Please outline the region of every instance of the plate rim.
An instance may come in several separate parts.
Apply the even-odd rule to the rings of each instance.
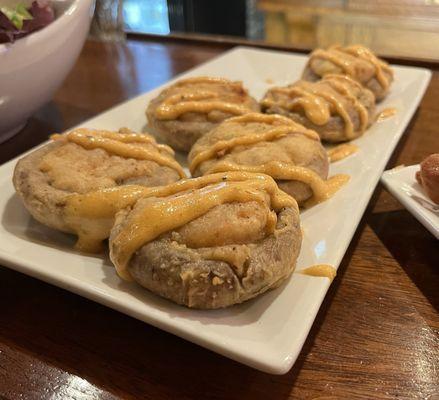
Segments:
[[[323,288],[319,293],[319,299],[311,313],[311,323],[298,340],[296,344],[290,346],[287,356],[260,360],[247,355],[243,352],[237,353],[196,336],[180,327],[164,323],[155,316],[149,315],[148,322],[127,306],[113,301],[111,296],[107,296],[103,293],[97,294],[86,290],[70,277],[61,281],[49,274],[35,268],[29,263],[17,259],[0,248],[0,263],[15,270],[99,303],[173,334],[249,366],[273,374],[284,374],[292,367],[302,349],[330,286],[329,279],[322,278]],[[338,268],[355,233],[370,199],[374,192],[381,177],[382,172],[395,149],[396,145],[407,129],[408,124],[419,105],[431,78],[431,71],[425,68],[403,66],[400,68],[415,70],[422,73],[417,95],[411,103],[413,110],[403,117],[401,132],[392,138],[391,149],[384,157],[380,171],[375,178],[369,194],[365,196],[361,204],[358,220],[351,228],[349,234],[349,239],[339,251],[336,264]],[[291,55],[306,59],[307,55],[291,52],[267,49],[257,49],[246,46],[236,46],[207,61],[174,76],[169,80],[158,86],[125,100],[69,129],[74,129],[78,126],[83,126],[98,118],[102,118],[130,102],[135,101],[154,91],[158,91],[189,74],[198,68],[231,56],[242,53],[266,53],[287,56]],[[13,158],[0,166],[0,179],[3,169],[12,169],[18,159],[48,142],[46,141]]]
[[[412,216],[416,218],[418,222],[422,224],[438,241],[439,239],[439,223],[435,225],[434,218],[430,218],[430,212],[419,204],[414,201],[403,191],[398,183],[402,181],[400,174],[407,173],[412,170],[419,170],[420,166],[419,163],[402,167],[397,167],[384,171],[381,177],[381,182],[384,186],[403,206]],[[417,181],[413,178],[413,184]],[[426,195],[423,196],[427,199]],[[439,222],[439,217],[437,217],[437,218]]]

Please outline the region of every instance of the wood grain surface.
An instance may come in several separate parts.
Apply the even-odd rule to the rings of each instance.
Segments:
[[[273,376],[251,369],[117,312],[80,297],[0,266],[0,396],[6,399],[311,399],[439,399],[439,243],[382,187],[378,186],[350,245],[296,364],[287,375]],[[106,44],[88,41],[75,67],[52,102],[38,112],[19,135],[0,146],[0,164],[46,139],[50,133],[64,130],[126,99],[164,83],[173,76],[221,53],[226,47],[220,44],[198,44],[132,40],[125,44]],[[417,163],[430,153],[439,151],[439,70],[435,72],[426,95],[388,165]]]

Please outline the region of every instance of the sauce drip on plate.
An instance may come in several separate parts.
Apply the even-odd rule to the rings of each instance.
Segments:
[[[299,273],[310,276],[321,277],[325,277],[329,279],[331,283],[332,282],[336,275],[336,270],[332,265],[322,264],[318,264],[306,268],[302,270],[298,271],[298,273]]]
[[[338,145],[328,150],[327,149],[328,156],[331,162],[335,162],[343,159],[355,153],[359,150],[358,146],[355,145],[350,143],[346,143],[344,144]]]

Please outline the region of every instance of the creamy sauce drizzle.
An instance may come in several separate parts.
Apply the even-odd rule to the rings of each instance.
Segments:
[[[324,99],[334,108],[336,113],[340,115],[344,122],[345,128],[345,133],[347,138],[352,138],[354,135],[354,128],[352,120],[344,104],[335,96],[332,93],[317,89],[313,88],[315,89],[311,89],[314,93],[318,95]]]
[[[119,275],[124,279],[131,280],[127,266],[134,252],[142,246],[164,233],[175,229],[203,215],[216,206],[226,203],[255,201],[269,204],[274,211],[278,212],[285,207],[292,207],[297,209],[297,204],[294,199],[281,191],[271,177],[261,174],[251,174],[244,172],[230,172],[232,173],[208,175],[200,178],[184,180],[170,185],[159,188],[146,189],[142,194],[142,198],[149,197],[164,197],[159,201],[148,203],[143,209],[129,216],[119,232],[111,241],[110,256]],[[268,224],[271,232],[275,229],[276,214],[271,214]]]
[[[342,52],[335,48],[329,48],[328,50],[318,49],[311,53],[310,58],[310,62],[314,58],[318,58],[325,59],[331,62],[342,69],[346,73],[351,76],[355,78],[355,72],[353,62],[355,61],[345,56]]]
[[[321,198],[314,196],[305,202],[304,207],[309,208],[331,197],[342,187],[349,182],[351,176],[344,174],[338,174],[329,178],[328,180],[324,181],[326,185],[326,192],[325,197]]]
[[[355,81],[347,76],[331,74],[327,74],[322,80],[327,83],[331,86],[337,91],[347,98],[352,102],[358,113],[360,118],[360,132],[364,132],[369,124],[369,116],[367,108],[360,102],[357,96],[353,90],[355,88],[357,92],[363,90],[360,84]]]
[[[330,112],[328,104],[325,100],[313,93],[305,90],[299,87],[291,87],[289,88],[273,88],[271,92],[283,93],[290,97],[292,97],[290,101],[286,102],[281,102],[268,98],[264,98],[260,103],[265,107],[271,107],[277,105],[281,106],[283,108],[293,111],[297,109],[303,109],[307,118],[317,125],[324,125],[330,120]]]
[[[322,264],[318,264],[306,268],[302,270],[298,271],[298,273],[305,275],[317,277],[325,277],[329,279],[331,283],[336,276],[336,270],[332,265]]]
[[[307,118],[315,124],[320,126],[328,123],[333,112],[337,114],[344,120],[346,138],[350,139],[356,136],[353,122],[347,108],[348,104],[352,104],[359,116],[360,121],[359,132],[364,132],[369,123],[369,116],[367,108],[359,101],[357,96],[359,90],[363,90],[359,84],[347,76],[332,74],[328,74],[321,80],[317,82],[310,82],[300,81],[295,85],[285,88],[275,88],[271,89],[268,95],[261,102],[264,107],[270,107],[277,105],[281,107],[292,111],[298,108],[303,110]],[[289,96],[289,101],[282,101],[274,100],[271,96],[275,93],[280,93]]]
[[[192,84],[201,84],[205,83],[210,84],[218,84],[227,85],[236,88],[240,90],[241,88],[241,82],[231,81],[225,78],[218,77],[202,76],[197,77],[193,77],[182,79],[176,82],[173,86],[184,86]]]
[[[359,150],[358,146],[354,145],[355,144],[345,143],[347,144],[342,144],[334,147],[326,151],[331,162],[335,162],[343,159],[355,153]]]
[[[96,253],[102,250],[102,241],[109,237],[111,229],[114,224],[114,218],[117,212],[131,206],[144,195],[151,192],[153,188],[135,185],[126,185],[116,187],[103,189],[83,194],[73,194],[68,197],[66,203],[64,210],[64,219],[67,225],[78,235],[78,239],[75,248],[80,251]]]
[[[392,117],[397,113],[397,109],[395,108],[386,108],[377,114],[376,118],[376,122],[382,122],[382,121]]]
[[[152,137],[146,135],[133,133],[120,133],[105,131],[82,129],[78,129],[63,135],[52,135],[52,140],[65,140],[76,144],[88,150],[91,150],[99,148],[104,150],[109,153],[125,158],[133,158],[139,160],[146,160],[156,162],[157,164],[171,168],[178,172],[181,178],[186,178],[185,173],[181,166],[172,158],[173,152],[168,146],[162,145],[158,145]],[[145,143],[153,145],[149,147],[136,146],[135,143]],[[169,154],[163,154],[158,150],[162,150]]]
[[[240,201],[252,201],[265,202],[270,201],[271,208],[277,211],[285,207],[292,207],[299,210],[295,200],[280,190],[272,178],[266,175],[241,172],[232,172],[228,173],[216,174],[193,179],[184,179],[170,185],[157,187],[147,187],[135,185],[128,185],[103,189],[83,194],[71,194],[67,198],[64,210],[64,217],[66,224],[79,236],[75,247],[80,251],[97,252],[102,249],[102,241],[108,237],[113,226],[116,213],[123,209],[133,206],[140,198],[163,197],[163,201],[154,202],[142,212],[143,217],[139,217],[135,226],[129,224],[122,230],[123,234],[118,236],[120,240],[115,242],[117,247],[122,247],[123,259],[127,261],[131,257],[126,253],[124,241],[129,239],[131,244],[135,241],[145,243],[161,234],[176,227],[181,226],[217,205],[229,202]],[[266,230],[271,232],[276,224],[276,215],[273,213],[268,216]],[[124,277],[128,279],[127,273],[121,272]]]
[[[335,194],[336,191],[349,181],[350,177],[342,174],[336,175],[325,181],[316,173],[308,168],[297,166],[291,164],[278,161],[273,161],[263,164],[255,166],[241,165],[224,161],[215,164],[206,174],[228,171],[244,171],[256,173],[261,173],[269,175],[277,180],[294,180],[302,182],[310,186],[314,196],[306,202],[304,206],[308,207],[326,200]]]
[[[309,135],[318,139],[318,135],[316,135],[314,131],[309,130],[303,127],[303,125],[297,123],[288,118],[281,115],[273,114],[265,114],[255,112],[232,118],[231,117],[228,121],[244,123],[249,123],[253,122],[258,123],[264,123],[277,126],[280,125],[289,125],[293,126],[297,129],[309,131],[308,132]]]
[[[309,185],[313,193],[313,197],[306,202],[306,205],[316,204],[325,200],[332,196],[340,187],[349,181],[349,175],[337,175],[326,181],[321,178],[318,174],[308,168],[278,161],[273,161],[263,164],[255,166],[247,165],[239,165],[235,163],[220,160],[211,167],[204,175],[221,172],[234,171],[239,171],[266,174],[278,180],[296,180]],[[305,129],[302,125],[298,124],[283,116],[253,113],[230,119],[229,121],[246,123],[251,122],[260,122],[267,123],[272,125],[279,124],[273,128],[264,132],[245,135],[227,140],[219,141],[208,147],[204,147],[198,150],[190,162],[190,169],[193,174],[197,168],[201,163],[213,158],[219,154],[223,155],[235,147],[242,145],[251,145],[263,141],[275,140],[290,133],[298,133],[307,135],[310,139],[319,140],[318,135],[313,131]]]
[[[388,64],[378,58],[366,47],[359,45],[352,45],[344,48],[340,46],[333,46],[327,50],[319,49],[316,50],[311,54],[310,59],[317,58],[326,59],[343,70],[347,74],[353,78],[362,82],[364,82],[359,74],[361,73],[361,69],[355,69],[356,58],[359,58],[374,66],[376,79],[384,90],[388,90],[393,73]]]
[[[314,131],[306,130],[300,125],[296,124],[296,125],[279,126],[261,133],[255,133],[232,138],[232,139],[219,141],[212,145],[206,148],[200,149],[198,153],[192,159],[189,167],[192,174],[200,164],[215,157],[219,153],[224,154],[237,146],[244,145],[252,145],[260,142],[273,141],[290,134],[303,134],[314,140],[319,140],[318,136]]]
[[[234,171],[240,171],[266,174],[278,180],[295,180],[309,185],[313,193],[313,197],[306,202],[306,206],[319,203],[329,198],[342,186],[349,181],[349,176],[340,174],[333,177],[326,181],[321,178],[318,174],[308,168],[295,165],[279,161],[273,161],[259,165],[239,165],[233,162],[221,161],[217,161],[204,175],[221,172]],[[290,133],[302,133],[314,140],[319,140],[318,135],[313,131],[309,130],[285,117],[277,115],[269,115],[253,113],[230,119],[229,121],[246,123],[251,122],[261,122],[274,125],[280,124],[274,128],[262,133],[255,133],[217,142],[209,147],[199,149],[190,162],[190,169],[192,174],[201,163],[214,157],[219,153],[223,154],[236,146],[245,145],[250,145],[261,141],[274,140],[284,136]],[[299,128],[299,132],[294,131]]]
[[[232,250],[231,247],[236,247],[234,246],[215,247],[207,248],[200,248],[196,250],[201,254],[203,258],[211,260],[223,261],[227,262],[231,266],[232,266],[237,275],[241,277],[243,276],[245,271],[244,264],[248,259],[250,255],[250,248],[247,246],[240,246],[240,251],[238,252]],[[270,233],[274,230],[277,219],[274,222],[274,227],[267,226],[267,233]]]
[[[186,90],[181,90],[177,93],[166,98],[157,108],[155,112],[156,117],[161,120],[168,120],[175,119],[184,114],[189,112],[206,113],[213,111],[220,111],[236,115],[244,114],[252,111],[249,107],[238,102],[221,100],[219,92],[211,90],[199,90],[190,86],[194,84],[212,84],[216,85],[220,84],[229,88],[231,92],[235,91],[238,95],[239,92],[245,93],[241,83],[229,81],[223,78],[205,77],[193,77],[178,82],[173,86],[181,88],[185,86],[189,86]]]
[[[393,75],[392,71],[388,64],[383,61],[379,59],[367,48],[363,46],[359,45],[355,45],[344,48],[342,51],[360,58],[369,62],[375,67],[375,71],[377,79],[383,89],[388,89],[390,82],[389,78],[384,74],[384,71],[391,75]]]

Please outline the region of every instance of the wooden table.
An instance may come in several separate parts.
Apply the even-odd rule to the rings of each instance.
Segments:
[[[273,376],[251,369],[124,315],[75,295],[0,266],[0,394],[8,399],[86,399],[90,398],[157,399],[381,399],[439,399],[439,320],[437,311],[439,303],[439,243],[382,187],[378,186],[346,254],[299,357],[291,371],[283,376]],[[130,40],[125,46],[88,41],[78,62],[54,100],[35,115],[20,134],[0,147],[0,164],[46,139],[52,132],[64,130],[128,98],[162,84],[175,75],[211,58],[226,50],[223,45]],[[423,101],[387,167],[417,163],[430,153],[439,151],[439,70],[436,70]]]

